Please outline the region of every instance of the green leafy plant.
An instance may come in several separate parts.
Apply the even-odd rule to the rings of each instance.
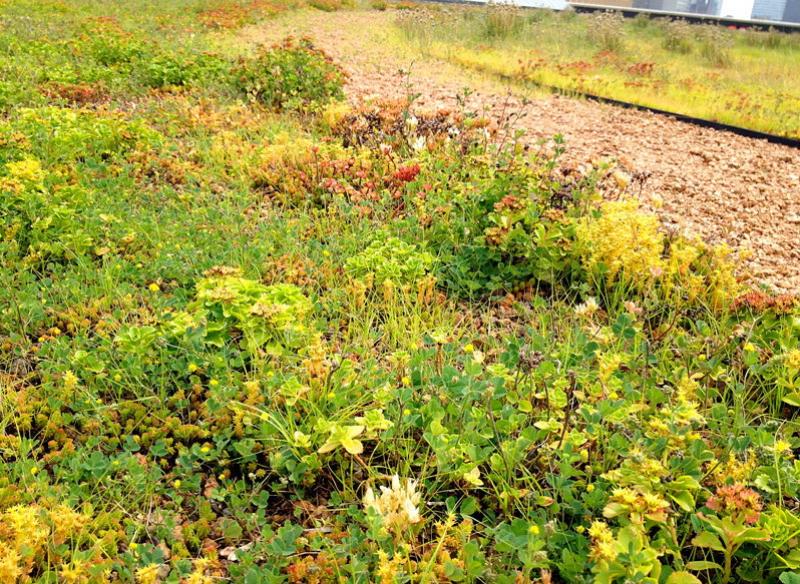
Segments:
[[[434,269],[435,260],[432,254],[402,240],[398,238],[382,234],[375,238],[368,247],[358,254],[347,260],[345,268],[349,275],[355,278],[371,277],[379,285],[388,280],[398,285],[416,284]]]
[[[254,355],[261,349],[277,354],[303,346],[309,339],[312,333],[309,320],[312,310],[312,304],[296,286],[285,284],[266,286],[256,281],[241,277],[235,272],[220,267],[216,272],[197,282],[195,300],[188,305],[186,311],[175,312],[161,326],[161,333],[171,338],[191,338],[198,334],[204,343],[213,347],[221,347],[238,338],[246,349]],[[138,340],[127,344],[133,348]]]
[[[343,98],[344,73],[331,60],[326,54],[317,48],[307,39],[296,40],[288,38],[280,44],[264,50],[254,59],[242,62],[234,74],[239,89],[253,99],[271,108],[280,109],[311,109],[324,105],[327,101]]]

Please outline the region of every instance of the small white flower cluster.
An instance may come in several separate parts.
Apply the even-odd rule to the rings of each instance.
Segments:
[[[576,315],[584,317],[591,317],[594,313],[598,311],[600,307],[594,297],[589,297],[585,302],[576,306],[575,311]]]
[[[381,494],[377,498],[371,486],[367,488],[363,501],[365,509],[373,508],[383,519],[385,527],[389,530],[398,533],[409,525],[418,523],[422,520],[418,506],[421,499],[420,494],[416,491],[417,481],[406,479],[402,482],[398,475],[393,475],[391,484],[391,488],[383,486],[380,487]]]

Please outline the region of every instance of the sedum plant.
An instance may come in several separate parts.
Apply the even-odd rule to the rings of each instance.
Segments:
[[[313,305],[298,287],[290,284],[264,285],[257,281],[241,277],[235,270],[219,268],[197,282],[195,298],[184,311],[173,312],[157,327],[135,327],[124,330],[117,338],[118,342],[131,350],[140,351],[141,347],[136,346],[143,341],[153,343],[159,338],[190,341],[199,339],[203,346],[221,348],[232,342],[238,342],[251,356],[263,351],[277,355],[293,352],[305,345],[312,335],[310,320]]]
[[[433,255],[414,244],[410,244],[396,237],[381,234],[372,241],[363,251],[347,260],[345,267],[347,274],[354,278],[365,278],[370,276],[379,286],[388,280],[398,285],[406,285],[415,284],[430,274],[435,264],[435,259]]]

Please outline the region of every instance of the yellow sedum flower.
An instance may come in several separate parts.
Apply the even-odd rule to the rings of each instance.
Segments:
[[[599,356],[598,361],[598,374],[599,378],[603,383],[607,383],[613,374],[618,370],[620,366],[624,364],[626,359],[625,356],[619,353],[606,353]]]
[[[399,553],[390,559],[385,551],[379,549],[378,554],[378,565],[377,570],[378,582],[381,584],[394,584],[402,573],[402,568],[405,562],[405,558]]]
[[[213,584],[214,580],[213,577],[204,574],[200,571],[193,571],[184,581],[183,579],[184,584]]]
[[[21,558],[19,553],[14,549],[6,544],[0,542],[0,582],[4,582],[15,583],[19,581],[23,575],[23,571],[20,565]]]
[[[784,354],[783,358],[786,369],[791,373],[796,373],[800,372],[800,349],[792,349]]]
[[[14,535],[12,540],[17,550],[23,545],[36,549],[40,547],[46,542],[48,535],[48,528],[43,524],[40,507],[30,505],[17,505],[10,508],[3,513],[0,521],[6,530],[10,531]]]
[[[708,302],[715,311],[724,308],[740,293],[741,287],[736,276],[737,257],[726,245],[710,246],[699,240],[680,236],[668,239],[661,231],[657,215],[642,211],[636,199],[603,202],[600,206],[598,214],[581,219],[576,226],[577,248],[584,267],[596,277],[604,276],[604,285],[622,284],[642,293],[657,285],[660,297],[671,302]]]
[[[51,557],[48,550],[61,545],[73,538],[77,540],[83,534],[83,529],[88,522],[88,517],[60,504],[51,508],[34,504],[20,504],[8,508],[0,513],[0,583],[27,582],[31,580],[31,574],[43,568],[42,562],[47,562],[48,566],[59,573],[61,581],[69,583],[76,582],[88,582],[85,562],[71,559],[68,554],[56,557]]]
[[[792,454],[792,447],[791,443],[782,439],[778,439],[780,440],[776,440],[773,446],[773,450],[776,455],[786,455],[791,458]]]
[[[322,111],[322,119],[328,127],[332,128],[338,125],[352,110],[351,106],[346,102],[332,102]]]
[[[152,564],[138,569],[135,574],[136,582],[138,584],[157,584],[159,581],[159,575],[160,565],[156,564]]]
[[[64,373],[63,380],[64,388],[68,391],[73,391],[77,386],[79,379],[70,369]]]
[[[720,485],[738,483],[748,484],[757,465],[757,458],[749,451],[745,453],[743,461],[732,455],[723,462],[715,460],[709,462],[709,468],[712,469],[712,473],[716,483]]]
[[[33,158],[26,158],[19,161],[6,163],[6,169],[9,176],[25,183],[41,183],[44,179],[46,175],[39,161]]]
[[[589,528],[588,532],[592,540],[591,552],[590,556],[595,561],[603,561],[601,560],[612,561],[617,557],[617,552],[614,546],[614,537],[610,528],[605,522],[599,521],[594,521]]]
[[[62,567],[59,573],[61,581],[67,584],[81,584],[89,582],[89,575],[86,570],[86,566],[82,561],[75,560],[71,564],[62,566]]]
[[[635,284],[639,289],[643,288],[664,270],[662,256],[664,249],[664,236],[659,230],[659,221],[656,215],[641,212],[638,201],[632,198],[620,201],[611,201],[601,204],[599,216],[586,218],[578,223],[576,233],[579,246],[582,251],[582,260],[588,271],[596,273],[600,265],[605,266],[608,283],[621,280]]]
[[[53,538],[55,542],[59,543],[64,541],[78,533],[88,524],[89,520],[87,516],[72,509],[65,505],[61,504],[54,508],[50,514],[50,518],[53,526]]]

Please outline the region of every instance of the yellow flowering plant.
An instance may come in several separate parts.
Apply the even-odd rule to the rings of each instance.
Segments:
[[[103,556],[99,541],[91,528],[92,518],[78,512],[63,504],[52,504],[44,499],[41,504],[18,504],[0,511],[0,582],[28,582],[35,574],[45,572],[58,573],[65,582],[89,582],[109,567]]]
[[[675,306],[704,304],[718,311],[728,307],[742,290],[736,275],[737,263],[732,252],[726,246],[710,246],[699,240],[691,240],[679,235],[667,238],[656,215],[642,210],[637,199],[629,198],[601,203],[595,213],[578,220],[576,228],[576,248],[583,265],[596,287],[608,298],[622,289],[623,300],[627,300],[625,289],[632,295]]]

